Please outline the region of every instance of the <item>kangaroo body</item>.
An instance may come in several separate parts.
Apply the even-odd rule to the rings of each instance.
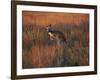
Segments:
[[[63,32],[57,30],[53,30],[51,27],[47,27],[47,31],[49,36],[51,40],[56,40],[59,45],[63,44],[61,43],[66,44],[66,38]]]

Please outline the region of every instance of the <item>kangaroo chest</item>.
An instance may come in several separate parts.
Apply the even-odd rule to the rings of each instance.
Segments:
[[[49,35],[51,39],[60,39],[61,36],[59,34],[51,33],[53,32],[48,32],[48,36]]]
[[[54,35],[50,32],[48,32],[48,35],[52,37],[54,37]]]

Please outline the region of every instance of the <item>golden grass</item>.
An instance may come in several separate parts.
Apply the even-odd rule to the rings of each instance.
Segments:
[[[88,19],[89,15],[88,14],[84,14],[72,13],[58,13],[54,12],[56,13],[51,12],[53,13],[45,12],[37,12],[27,11],[23,11],[22,15],[23,13],[23,21],[24,25],[31,24],[37,24],[41,25],[46,26],[52,23],[54,25],[57,23],[62,23],[63,24],[67,23],[70,24],[74,24],[79,25],[79,23],[86,21],[88,21],[89,17]]]
[[[38,46],[32,46],[32,47],[29,51],[25,50],[23,50],[23,57],[22,55],[23,59],[23,68],[38,68],[49,67],[53,67],[57,66],[55,67],[59,66],[59,67],[62,65],[55,65],[57,62],[57,58],[58,60],[60,56],[61,57],[59,61],[60,64],[60,61],[63,59],[61,58],[66,58],[66,60],[69,59],[69,63],[67,65],[66,62],[68,61],[65,61],[64,65],[69,66],[75,66],[80,65],[82,66],[90,64],[88,62],[88,54],[87,50],[82,48],[83,49],[78,50],[80,49],[70,48],[65,48],[65,52],[63,53],[59,52],[62,50],[57,46],[56,45],[50,46],[45,46],[42,45]],[[55,63],[53,62],[56,61]]]
[[[58,47],[56,46],[44,46],[40,45],[42,46],[33,46],[29,52],[25,51],[23,53],[23,60],[24,66],[26,63],[26,65],[30,64],[34,66],[32,67],[38,67],[36,68],[41,67],[46,67],[47,65],[47,67],[52,64],[53,61],[56,57],[58,55],[57,50]]]

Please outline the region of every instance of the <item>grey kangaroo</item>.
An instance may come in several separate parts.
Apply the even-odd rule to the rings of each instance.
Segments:
[[[69,62],[68,57],[65,57],[66,53],[66,51],[65,51],[67,48],[67,43],[66,38],[63,32],[62,32],[58,30],[53,29],[51,26],[50,24],[46,29],[48,34],[50,38],[50,40],[54,40],[58,43],[56,44],[58,47],[57,52],[58,50],[57,54],[58,52],[57,58],[54,62],[54,65],[57,66],[64,66],[69,64]]]
[[[48,34],[50,38],[50,40],[56,40],[58,45],[66,45],[67,44],[65,35],[64,34],[64,33],[58,30],[54,30],[51,26],[50,24],[46,29]]]

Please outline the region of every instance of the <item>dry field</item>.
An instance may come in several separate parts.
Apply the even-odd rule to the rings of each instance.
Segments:
[[[22,67],[25,68],[39,68],[52,67],[77,66],[82,66],[89,65],[89,45],[89,19],[89,15],[87,14],[78,14],[70,13],[72,14],[66,13],[49,13],[39,12],[23,11],[22,15],[23,23],[23,29],[22,36],[23,34],[22,41],[23,42],[22,45],[23,45],[22,52]],[[66,37],[66,39],[69,44],[68,46],[60,46],[62,47],[57,46],[56,41],[54,40],[50,40],[50,39],[46,30],[46,26],[50,24],[52,24],[52,28],[59,31],[63,32]]]

